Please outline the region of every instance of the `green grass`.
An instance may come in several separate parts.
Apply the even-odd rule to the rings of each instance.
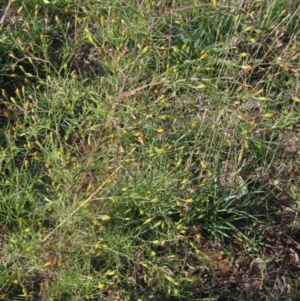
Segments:
[[[204,274],[212,275],[211,286],[218,283],[217,275],[233,270],[232,261],[249,256],[256,259],[267,246],[268,222],[273,206],[270,202],[284,191],[295,200],[299,198],[298,153],[287,154],[289,140],[299,143],[293,134],[300,118],[299,65],[299,8],[286,1],[205,1],[148,1],[61,1],[15,0],[5,15],[0,36],[1,130],[0,139],[0,223],[1,227],[0,276],[0,297],[4,300],[22,299],[27,300],[217,300],[224,293],[204,288]],[[284,297],[289,298],[296,292],[297,280],[292,280],[291,289]],[[2,1],[3,15],[7,4]],[[289,209],[296,211],[294,201]],[[266,265],[270,257],[264,259]]]

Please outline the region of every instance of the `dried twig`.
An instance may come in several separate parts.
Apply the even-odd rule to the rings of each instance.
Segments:
[[[2,31],[5,21],[7,15],[9,11],[9,9],[13,1],[14,0],[9,0],[9,1],[5,9],[1,19],[0,22],[0,31]]]

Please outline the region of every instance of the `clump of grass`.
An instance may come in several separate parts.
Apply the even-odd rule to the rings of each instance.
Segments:
[[[131,300],[200,298],[203,292],[198,290],[204,271],[230,269],[230,265],[225,266],[223,258],[212,255],[212,250],[236,256],[235,252],[254,253],[259,251],[263,238],[252,229],[263,221],[264,206],[274,189],[268,180],[279,180],[272,177],[272,170],[282,165],[284,149],[280,149],[282,131],[297,124],[299,119],[299,93],[297,83],[299,18],[296,12],[288,12],[287,2],[281,1],[230,4],[219,0],[195,6],[191,0],[183,4],[176,1],[165,4],[147,1],[124,3],[113,1],[101,3],[88,2],[50,3],[31,0],[25,3],[17,1],[13,3],[12,17],[17,15],[23,22],[8,21],[2,31],[0,46],[9,57],[1,57],[2,73],[0,183],[1,187],[0,218],[3,246],[1,253],[1,297],[8,300],[19,295],[25,299],[48,300]],[[103,67],[104,73],[93,72],[94,65]],[[287,190],[296,190],[295,183],[287,183]],[[8,83],[7,77],[19,79]]]

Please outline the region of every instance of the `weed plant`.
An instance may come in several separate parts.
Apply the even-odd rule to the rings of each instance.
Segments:
[[[225,260],[215,255],[219,252],[233,259],[241,254],[257,255],[263,246],[263,228],[267,220],[266,202],[280,193],[274,182],[283,184],[282,190],[299,197],[298,177],[294,170],[299,167],[297,150],[287,154],[286,139],[299,123],[299,50],[299,7],[283,0],[261,1],[119,1],[62,1],[16,0],[8,4],[1,0],[0,65],[1,105],[0,127],[0,223],[1,227],[0,276],[0,292],[2,300],[146,300],[217,300],[218,293],[201,285],[202,280],[208,272],[221,270]],[[287,156],[295,158],[291,166],[281,171]]]

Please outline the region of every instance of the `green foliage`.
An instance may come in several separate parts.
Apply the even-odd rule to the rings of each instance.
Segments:
[[[20,296],[29,301],[33,295],[42,300],[216,300],[217,294],[211,291],[205,294],[198,290],[204,273],[227,268],[222,259],[213,256],[216,246],[227,254],[258,253],[263,243],[263,234],[252,229],[265,222],[265,205],[276,189],[271,182],[286,181],[287,190],[299,192],[296,182],[273,178],[270,170],[279,170],[284,165],[286,144],[283,131],[291,131],[299,122],[299,97],[297,71],[299,67],[299,16],[289,12],[286,1],[261,1],[232,3],[228,1],[205,1],[197,6],[191,1],[66,1],[16,1],[6,11],[0,36],[0,127],[0,223],[2,231],[3,250],[0,254],[0,298],[8,300]]]

